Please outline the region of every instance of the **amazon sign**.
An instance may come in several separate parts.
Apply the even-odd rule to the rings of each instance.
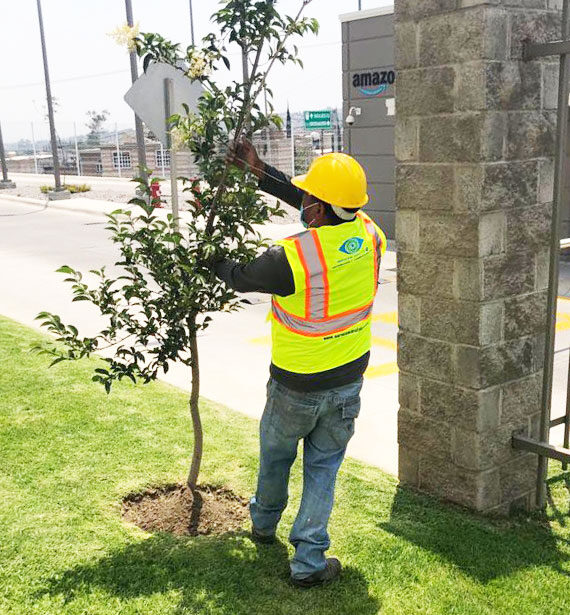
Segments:
[[[352,80],[352,86],[362,95],[368,97],[382,97],[387,95],[391,86],[395,83],[396,75],[393,70],[378,70],[376,71],[358,72],[353,75]]]

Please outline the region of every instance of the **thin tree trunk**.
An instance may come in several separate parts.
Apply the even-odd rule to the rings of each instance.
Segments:
[[[198,349],[196,333],[196,315],[192,315],[189,320],[188,324],[190,331],[190,348],[192,379],[191,392],[189,404],[192,421],[194,440],[193,452],[191,466],[187,482],[189,488],[194,493],[197,484],[203,452],[203,433],[199,407],[200,378]]]

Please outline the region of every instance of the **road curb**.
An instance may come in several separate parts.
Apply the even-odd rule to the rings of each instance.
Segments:
[[[43,206],[47,205],[47,199],[44,200],[40,199],[36,199],[29,197],[21,197],[13,195],[5,194],[0,193],[0,199],[4,200],[8,200],[25,204],[29,204]]]
[[[98,206],[95,199],[77,198],[62,202],[37,199],[0,194],[0,199],[9,200],[16,203],[34,205],[50,210],[65,211],[103,217],[117,209],[134,209],[125,204],[103,201],[98,201]],[[255,225],[256,229],[268,240],[274,241],[298,232],[303,229],[296,223],[283,225],[271,223],[263,226]],[[390,267],[395,267],[395,258],[391,258],[391,255],[385,255],[383,262],[383,268]],[[395,241],[387,241],[389,253],[395,249]],[[165,217],[170,210],[162,209],[158,211]],[[180,218],[184,220],[186,212],[181,212]]]
[[[12,195],[6,195],[0,194],[0,199],[7,200],[24,205],[34,205],[51,210],[68,211],[85,214],[96,215],[103,217],[107,214],[117,209],[129,209],[129,207],[116,203],[105,202],[101,202],[102,206],[93,205],[85,203],[81,198],[68,200],[63,202],[59,201],[53,201],[30,198],[31,197],[20,197]]]

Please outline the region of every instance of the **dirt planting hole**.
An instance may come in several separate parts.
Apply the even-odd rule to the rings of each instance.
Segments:
[[[209,485],[199,486],[194,493],[185,485],[177,484],[152,488],[142,492],[130,494],[122,500],[122,514],[124,519],[148,532],[167,532],[180,536],[189,536],[220,534],[242,530],[248,515],[248,501],[225,489]]]

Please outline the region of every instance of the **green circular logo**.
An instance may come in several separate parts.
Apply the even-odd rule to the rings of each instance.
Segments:
[[[355,254],[357,252],[361,249],[364,242],[362,238],[358,237],[354,237],[345,241],[339,249],[343,252],[349,255]]]

